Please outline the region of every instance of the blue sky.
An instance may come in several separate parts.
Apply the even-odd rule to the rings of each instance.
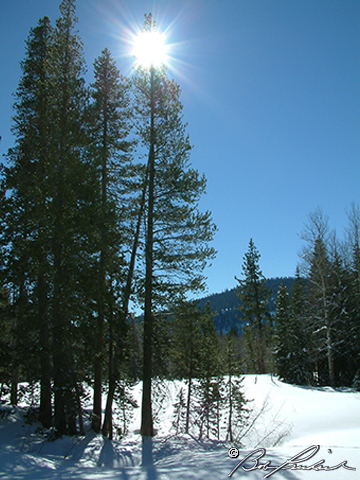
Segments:
[[[172,59],[169,75],[181,85],[185,119],[194,149],[191,164],[208,178],[207,194],[201,202],[201,208],[211,210],[219,230],[214,243],[219,255],[208,270],[208,293],[219,292],[237,285],[233,275],[240,276],[243,258],[251,237],[261,254],[260,264],[265,277],[290,276],[294,274],[302,244],[299,236],[310,212],[321,206],[341,238],[347,223],[346,212],[352,201],[360,205],[360,0],[152,0],[77,0],[78,28],[82,39],[91,82],[93,61],[106,46],[110,49],[122,74],[131,73],[128,38],[142,24],[144,14],[152,12],[161,30],[166,31]],[[31,28],[46,14],[54,23],[59,14],[59,0],[0,0],[0,134],[2,138],[0,155],[4,154],[13,142],[10,131],[13,98],[20,76],[19,62],[24,58],[24,42]]]

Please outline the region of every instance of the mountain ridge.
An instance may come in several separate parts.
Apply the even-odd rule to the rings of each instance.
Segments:
[[[238,329],[241,324],[239,307],[241,302],[236,293],[237,286],[226,290],[220,293],[214,293],[198,299],[198,304],[202,309],[208,301],[212,309],[215,313],[214,320],[217,331],[225,334],[232,328]],[[295,278],[293,277],[276,277],[272,278],[266,279],[266,288],[272,292],[269,302],[270,313],[275,316],[275,302],[279,286],[282,282],[287,287],[290,297],[291,295],[291,291]]]

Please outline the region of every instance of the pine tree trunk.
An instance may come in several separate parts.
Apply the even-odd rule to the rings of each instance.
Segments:
[[[333,353],[332,346],[332,335],[331,328],[328,316],[328,312],[326,308],[325,314],[326,320],[325,318],[326,330],[326,340],[327,350],[326,348],[327,353],[328,367],[329,372],[330,384],[332,388],[336,388],[336,383],[335,370]]]
[[[232,382],[232,378],[230,374],[229,376],[229,382],[228,380],[229,388],[229,416],[228,425],[227,440],[230,440],[228,441],[233,442],[232,425],[232,421],[233,401]]]
[[[101,428],[102,402],[102,392],[103,370],[103,360],[104,338],[105,307],[106,285],[105,258],[104,251],[102,251],[100,261],[100,297],[98,301],[98,312],[96,330],[97,343],[94,364],[94,378],[93,401],[93,411],[92,428],[95,433],[99,433]]]
[[[109,361],[108,365],[109,373],[109,383],[107,399],[103,424],[102,428],[102,432],[103,436],[108,437],[112,440],[112,406],[115,392],[116,384],[116,368],[114,364],[114,349],[113,326],[113,321],[112,308],[110,308],[109,323]]]
[[[77,381],[75,387],[76,389],[76,393],[77,407],[79,419],[79,431],[80,435],[85,435],[85,431],[84,427],[82,411],[81,404],[81,393],[78,382]]]
[[[101,426],[102,402],[102,387],[103,365],[102,357],[103,353],[104,317],[104,313],[102,307],[98,313],[97,324],[97,348],[95,356],[94,369],[94,386],[93,409],[92,429],[93,429],[95,433],[99,433]]]
[[[18,385],[19,377],[18,373],[20,368],[16,366],[13,371],[11,379],[11,380],[10,401],[11,405],[16,406],[18,402]]]
[[[105,411],[104,420],[102,428],[102,432],[103,436],[108,437],[112,440],[112,406],[114,397],[115,389],[116,384],[115,383],[113,376],[112,377],[109,381],[109,386]]]
[[[98,305],[99,309],[97,323],[97,348],[95,356],[94,402],[93,407],[93,414],[92,429],[97,433],[99,433],[101,426],[102,402],[102,385],[103,363],[104,333],[105,311],[106,283],[106,278],[108,258],[108,248],[105,223],[103,223],[101,230],[100,274],[100,297],[98,301]],[[105,100],[102,111],[103,115],[102,148],[102,163],[101,186],[101,199],[103,220],[107,214],[107,200],[108,178],[108,131],[107,108],[107,97]]]
[[[321,274],[321,284],[323,301],[324,315],[325,324],[326,330],[326,350],[328,365],[328,369],[330,381],[331,388],[336,388],[336,383],[334,363],[332,344],[331,326],[330,322],[328,305],[327,298],[328,289],[327,288],[325,279],[323,274]]]
[[[263,332],[262,317],[260,311],[261,311],[260,306],[259,296],[257,283],[255,281],[254,285],[256,305],[257,317],[257,335],[259,344],[258,345],[258,373],[263,374],[266,372],[265,365],[265,345]]]
[[[102,385],[102,362],[99,358],[95,358],[94,373],[94,385],[93,390],[94,388],[93,399],[93,415],[91,428],[95,433],[99,433],[101,425],[102,401],[101,397]],[[98,354],[95,356],[98,357]]]
[[[185,433],[187,434],[189,433],[190,415],[191,398],[192,378],[192,371],[189,376],[188,383],[188,392],[187,397],[186,412],[186,416]]]
[[[59,435],[62,435],[66,433],[67,425],[66,421],[65,408],[65,401],[63,391],[63,382],[61,369],[62,369],[61,365],[63,360],[63,354],[58,352],[53,356],[54,372],[54,426]],[[57,346],[54,347],[58,350]]]
[[[14,363],[15,363],[12,368],[11,377],[10,397],[10,401],[11,405],[17,405],[18,401],[18,394],[19,368],[15,359],[13,359]],[[12,328],[14,336],[12,342],[12,346],[16,352],[17,344],[17,329],[19,321],[18,317],[19,313],[18,311],[18,315],[14,317],[13,322]]]
[[[147,236],[151,238],[151,245],[147,245],[147,250],[146,259],[147,267],[145,291],[144,327],[143,346],[143,381],[142,404],[142,412],[141,435],[146,438],[154,435],[153,429],[152,408],[151,392],[152,378],[152,333],[153,329],[152,306],[152,233]],[[152,230],[152,220],[148,218],[151,224],[148,228]]]
[[[25,319],[25,315],[27,299],[26,293],[25,282],[25,275],[23,271],[23,275],[20,282],[18,304],[17,313],[14,319],[13,328],[15,335],[14,345],[15,351],[19,346],[19,342],[18,329],[24,325]],[[15,362],[12,374],[11,381],[11,387],[10,400],[12,405],[17,405],[18,401],[18,395],[19,369],[18,362],[14,358]]]
[[[38,312],[40,325],[39,328],[40,355],[40,365],[41,369],[40,380],[41,389],[40,394],[40,398],[39,419],[41,423],[45,428],[49,428],[52,424],[51,393],[51,365],[50,342],[50,328],[47,310],[47,288],[45,276],[42,271],[38,276]],[[45,262],[44,257],[42,257],[42,266]]]
[[[109,359],[109,386],[104,421],[102,429],[102,433],[105,437],[112,436],[112,407],[116,385],[116,372],[118,372],[118,360],[120,357],[119,349],[115,347],[116,354],[114,359],[114,342],[112,328],[112,319],[110,322],[110,336]],[[129,304],[132,288],[132,284],[135,266],[136,256],[139,242],[141,226],[144,211],[147,185],[147,173],[144,183],[136,229],[130,261],[128,274],[124,292],[122,314],[124,324],[125,323],[128,315]],[[112,308],[110,308],[110,316],[112,316]]]
[[[65,408],[65,399],[64,394],[66,389],[65,372],[67,368],[66,361],[66,352],[64,346],[65,337],[66,333],[64,327],[64,313],[62,310],[62,291],[60,277],[61,279],[62,249],[60,233],[61,229],[58,222],[57,228],[55,228],[54,243],[54,277],[53,300],[53,354],[54,386],[54,426],[59,435],[66,434],[67,426]],[[61,201],[57,211],[61,213],[62,205]]]
[[[154,67],[151,67],[151,81],[150,79],[151,93],[150,104],[151,108],[150,143],[148,169],[149,175],[148,198],[147,232],[146,239],[145,254],[146,258],[145,287],[144,327],[143,348],[143,383],[142,406],[142,412],[141,435],[146,438],[154,436],[152,413],[151,390],[152,366],[152,345],[153,323],[152,306],[153,284],[153,231],[154,209],[154,184],[155,174],[154,119]]]
[[[154,435],[153,428],[151,394],[152,360],[152,334],[153,328],[152,305],[152,298],[153,250],[153,206],[154,166],[151,161],[149,175],[149,197],[148,216],[146,248],[146,268],[145,291],[144,326],[143,349],[143,383],[142,406],[142,414],[141,435],[144,437],[151,437]],[[152,144],[149,156],[154,157],[153,145]]]

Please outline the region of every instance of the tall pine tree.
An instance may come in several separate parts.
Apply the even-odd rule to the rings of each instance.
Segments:
[[[348,296],[351,300],[351,304],[349,308],[351,316],[350,324],[348,327],[348,333],[347,337],[349,341],[348,347],[351,354],[348,355],[354,363],[353,367],[357,372],[357,378],[360,379],[360,351],[359,347],[360,343],[360,324],[358,321],[360,314],[360,208],[353,203],[351,209],[348,213],[347,242],[349,251],[348,258],[348,270],[350,283],[348,287]]]
[[[14,311],[14,315],[20,315],[16,322],[17,326],[30,332],[35,324],[38,332],[36,338],[28,336],[38,348],[37,354],[40,358],[40,382],[41,386],[40,403],[40,421],[48,428],[51,424],[51,355],[50,351],[51,333],[49,314],[49,276],[50,272],[48,259],[50,248],[49,224],[51,224],[48,211],[50,164],[49,158],[50,142],[50,116],[51,100],[48,87],[49,77],[49,53],[52,42],[52,29],[48,18],[44,17],[35,28],[31,29],[26,46],[26,56],[21,65],[22,74],[16,94],[14,123],[12,130],[16,139],[15,147],[10,150],[8,157],[10,167],[5,170],[6,186],[8,190],[7,202],[7,240],[11,246],[7,264],[8,268],[8,280],[20,293],[17,307]],[[27,318],[23,318],[27,292],[31,292],[32,302],[35,307]],[[28,344],[28,354],[34,350]],[[20,351],[17,357],[21,362]]]
[[[177,297],[183,297],[188,290],[200,290],[203,286],[203,278],[202,271],[208,260],[214,256],[214,250],[207,245],[212,240],[215,230],[209,212],[201,213],[198,209],[198,203],[205,188],[205,179],[189,166],[189,156],[191,148],[182,117],[182,106],[180,100],[180,88],[175,82],[168,79],[166,67],[138,68],[133,78],[137,120],[137,133],[142,144],[148,150],[147,178],[145,260],[144,313],[144,357],[142,419],[141,430],[143,437],[151,437],[153,433],[151,405],[152,347],[154,311],[170,303]],[[151,15],[146,17],[144,29],[152,32],[156,27]]]
[[[307,242],[302,256],[305,267],[307,270],[307,277],[309,281],[309,306],[308,310],[311,333],[314,335],[314,359],[317,366],[319,381],[325,383],[329,382],[334,388],[336,384],[335,371],[334,344],[334,324],[330,309],[330,300],[331,294],[330,281],[331,265],[329,254],[328,220],[324,215],[321,209],[318,209],[309,215],[309,221],[302,234],[302,238]]]
[[[307,385],[311,383],[311,367],[308,341],[305,328],[306,324],[306,319],[304,307],[306,301],[304,280],[298,274],[292,288],[292,293],[291,300],[285,285],[281,284],[278,291],[276,303],[275,330],[275,350],[276,370],[280,378],[286,382],[301,385]]]
[[[121,77],[109,50],[105,49],[99,58],[94,62],[95,81],[91,88],[93,102],[90,109],[91,114],[90,118],[92,137],[90,152],[96,174],[97,186],[94,190],[98,192],[96,201],[93,205],[93,210],[97,221],[94,227],[98,235],[98,242],[99,260],[96,267],[95,296],[97,315],[95,329],[94,390],[93,428],[96,433],[100,431],[102,406],[101,402],[103,377],[105,331],[105,324],[115,318],[112,310],[117,298],[108,299],[114,292],[112,281],[111,271],[116,268],[114,264],[117,258],[121,259],[121,253],[124,241],[121,229],[122,220],[121,215],[125,208],[122,192],[127,182],[127,154],[129,147],[128,137],[130,128],[129,121],[129,91],[128,82]],[[114,327],[111,323],[110,327],[112,334],[110,338],[114,336]],[[112,377],[113,372],[111,370],[108,376]],[[113,344],[108,347],[113,351]]]
[[[52,231],[53,287],[52,311],[55,414],[55,427],[60,434],[76,432],[76,418],[78,407],[76,383],[77,379],[75,360],[74,344],[79,326],[89,312],[84,311],[84,303],[78,299],[86,299],[83,291],[87,262],[83,262],[88,244],[87,240],[89,233],[87,204],[89,167],[86,161],[85,151],[88,144],[85,117],[88,97],[85,87],[84,77],[85,69],[81,42],[75,27],[77,22],[74,0],[63,0],[60,5],[60,15],[54,30],[51,58],[52,69],[49,88],[52,96],[51,125],[52,199],[50,206]]]
[[[247,354],[249,362],[249,368],[256,373],[265,373],[271,369],[271,356],[272,324],[268,301],[272,293],[267,290],[265,278],[262,273],[259,264],[260,255],[252,239],[250,239],[248,251],[244,256],[243,271],[244,280],[240,280],[235,277],[238,282],[236,292],[241,302],[239,308],[242,314],[241,321],[245,324],[243,328],[246,340]]]

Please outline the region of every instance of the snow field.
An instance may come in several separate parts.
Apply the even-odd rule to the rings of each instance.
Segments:
[[[140,408],[135,409],[128,436],[120,441],[110,441],[90,432],[84,437],[67,437],[49,442],[36,432],[36,426],[24,423],[21,408],[2,407],[9,412],[0,419],[0,480],[40,480],[44,479],[65,480],[183,480],[224,480],[241,459],[260,447],[265,447],[266,453],[259,463],[264,463],[269,460],[275,465],[279,465],[312,445],[320,445],[320,451],[303,465],[310,465],[322,459],[329,468],[345,462],[356,471],[341,467],[333,471],[280,470],[268,478],[294,480],[357,480],[360,476],[360,393],[348,389],[336,390],[329,388],[311,388],[288,385],[269,375],[246,375],[243,382],[246,397],[253,400],[251,404],[254,414],[262,409],[262,413],[248,436],[238,458],[228,458],[229,443],[210,441],[200,441],[190,436],[183,435],[175,437],[171,428],[173,408],[178,390],[186,384],[178,381],[166,383],[166,396],[160,394],[154,403],[154,413],[157,418],[156,427],[158,431],[153,441],[153,465],[141,466],[142,446],[139,434],[141,414]],[[271,470],[258,469],[246,473],[240,468],[230,477],[248,480],[263,479]],[[141,384],[137,384],[132,392],[134,397],[141,406]],[[249,459],[245,466],[250,467],[254,465],[254,460]],[[276,447],[272,447],[273,442],[278,442]]]

